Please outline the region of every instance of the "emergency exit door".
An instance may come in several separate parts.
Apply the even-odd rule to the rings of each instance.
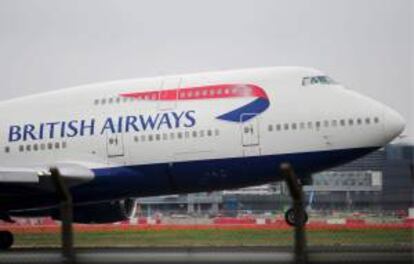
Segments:
[[[248,120],[250,121],[241,122],[242,126],[241,128],[242,136],[242,142],[243,152],[244,156],[251,156],[260,155],[260,139],[259,122],[259,118],[256,117],[256,114],[243,114],[241,118],[243,119],[241,120]]]
[[[107,148],[107,154],[108,158],[122,157],[125,156],[124,142],[122,133],[107,133],[107,138],[106,142]]]

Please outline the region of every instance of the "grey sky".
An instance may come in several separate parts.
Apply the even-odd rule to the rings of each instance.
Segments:
[[[263,66],[293,65],[308,66],[319,68],[350,88],[375,98],[397,109],[410,123],[410,136],[414,135],[414,53],[412,47],[414,43],[414,4],[409,0],[320,0],[306,1],[214,0],[198,1],[194,0],[108,1],[64,1],[48,0],[38,1],[0,0],[0,86],[1,92],[0,99],[4,99],[86,83],[118,79],[153,76],[164,74]]]

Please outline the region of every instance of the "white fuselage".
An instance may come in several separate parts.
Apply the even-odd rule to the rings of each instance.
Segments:
[[[90,169],[96,169],[198,161],[221,160],[236,158],[269,156],[381,147],[397,136],[403,128],[403,121],[396,112],[380,103],[333,83],[318,82],[308,83],[304,78],[324,75],[317,70],[294,67],[282,67],[162,77],[89,85],[11,100],[0,104],[0,167],[27,167],[70,163],[84,166]],[[228,120],[217,117],[249,104],[258,98],[262,100],[241,115],[234,114],[233,119],[249,116],[248,120]],[[232,93],[231,87],[242,90],[234,92],[239,96],[224,96],[225,92]],[[160,99],[167,93],[175,95],[169,99]],[[230,91],[226,91],[226,85],[230,85]],[[250,86],[258,87],[255,92]]]

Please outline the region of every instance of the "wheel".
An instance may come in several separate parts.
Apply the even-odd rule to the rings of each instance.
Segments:
[[[8,249],[13,245],[14,239],[13,234],[11,232],[7,231],[0,231],[0,250],[4,250]]]
[[[300,224],[298,223],[297,223],[294,210],[292,207],[285,212],[285,221],[291,226],[297,226]],[[308,216],[306,212],[307,211],[303,211],[304,216],[303,223],[299,223],[302,225],[306,224],[308,220]]]

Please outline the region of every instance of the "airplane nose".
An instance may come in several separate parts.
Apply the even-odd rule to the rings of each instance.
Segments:
[[[392,109],[387,107],[384,112],[384,116],[385,120],[384,126],[385,134],[387,141],[391,141],[392,140],[401,134],[405,128],[406,123],[403,117],[396,111]]]

